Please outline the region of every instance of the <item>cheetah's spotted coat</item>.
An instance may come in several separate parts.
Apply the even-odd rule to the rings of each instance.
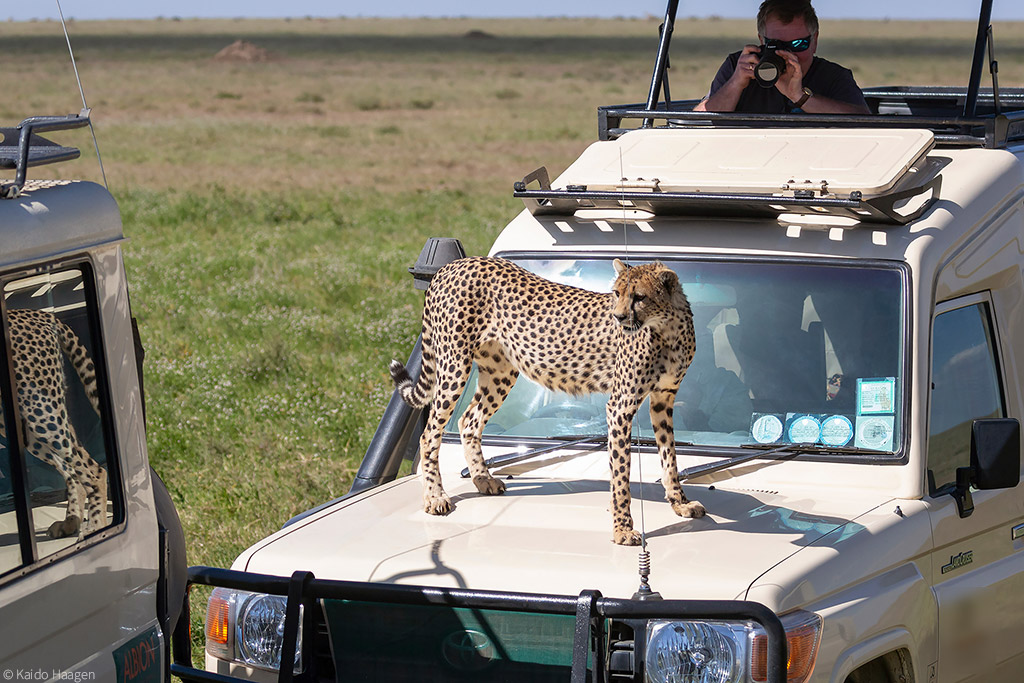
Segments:
[[[55,468],[64,478],[67,488],[67,511],[65,520],[53,523],[47,531],[52,538],[83,536],[104,526],[107,504],[107,474],[104,468],[92,458],[82,445],[68,416],[62,352],[68,357],[83,385],[94,410],[99,413],[98,395],[95,368],[85,348],[72,330],[50,313],[35,310],[16,309],[7,311],[16,388],[26,452]],[[0,411],[0,436],[7,437],[2,415]]]
[[[629,484],[631,423],[644,398],[651,395],[651,416],[660,453],[666,498],[676,513],[687,518],[706,514],[701,503],[688,501],[679,484],[672,419],[676,391],[694,355],[695,341],[691,310],[675,273],[660,263],[629,267],[615,260],[617,276],[612,293],[602,294],[551,282],[500,258],[469,258],[456,261],[439,270],[427,291],[422,330],[423,361],[421,375],[415,383],[400,362],[392,361],[391,372],[401,397],[415,408],[433,404],[420,444],[424,486],[424,508],[430,514],[448,514],[453,506],[443,489],[437,460],[442,433],[466,384],[474,360],[479,368],[478,385],[472,401],[458,424],[473,483],[482,494],[503,494],[504,484],[491,476],[484,464],[480,440],[485,424],[502,403],[521,372],[548,389],[580,395],[598,392],[611,394],[607,407],[614,543],[637,545],[641,537],[633,530]]]

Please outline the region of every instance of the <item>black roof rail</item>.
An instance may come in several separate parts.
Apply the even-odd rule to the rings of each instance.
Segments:
[[[865,97],[875,114],[857,115],[841,114],[780,114],[692,111],[699,100],[677,100],[652,110],[639,103],[598,107],[599,140],[614,139],[634,128],[623,126],[624,121],[632,119],[663,121],[665,127],[708,128],[722,127],[845,128],[916,128],[932,130],[938,145],[1002,148],[1012,141],[1024,140],[1024,88],[1005,88],[1000,90],[1001,113],[995,114],[992,92],[981,92],[975,101],[975,110],[985,112],[969,117],[962,116],[961,110],[968,95],[964,88],[889,86],[863,89]]]
[[[87,112],[63,116],[40,116],[27,118],[16,127],[0,127],[0,169],[15,169],[15,179],[13,183],[3,183],[0,187],[0,198],[9,199],[17,197],[25,185],[28,167],[61,162],[76,159],[81,155],[79,149],[60,145],[40,136],[38,133],[87,127],[91,121]]]

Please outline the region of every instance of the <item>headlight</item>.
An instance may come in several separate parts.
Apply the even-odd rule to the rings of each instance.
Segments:
[[[206,626],[206,649],[209,654],[220,659],[232,660],[251,666],[273,670],[280,669],[283,649],[286,598],[278,596],[216,588],[209,599]],[[296,650],[294,672],[299,673],[301,669],[302,619],[303,610],[300,605],[300,620]]]
[[[767,637],[761,627],[750,622],[680,621],[655,621],[649,623],[645,659],[645,678],[648,683],[747,683],[767,680]],[[788,683],[804,683],[813,670],[821,635],[821,617],[802,610],[782,616],[788,646],[787,679]]]
[[[734,683],[746,680],[746,646],[750,629],[749,625],[704,621],[652,621],[649,628],[646,652],[646,680],[652,683]]]

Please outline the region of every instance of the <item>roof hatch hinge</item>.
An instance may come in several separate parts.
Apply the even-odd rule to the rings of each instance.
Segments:
[[[792,191],[797,198],[813,198],[816,192],[823,196],[829,196],[829,182],[826,178],[819,181],[813,181],[809,179],[798,181],[793,177],[779,187],[784,191]]]

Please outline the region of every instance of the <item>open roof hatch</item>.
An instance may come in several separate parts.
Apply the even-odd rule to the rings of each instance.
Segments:
[[[580,209],[627,208],[663,215],[776,216],[789,213],[840,215],[871,223],[904,224],[920,216],[937,197],[941,177],[928,169],[927,154],[935,142],[930,130],[907,129],[636,129],[616,139],[593,144],[557,179],[562,188],[551,189],[546,169],[540,168],[515,185],[515,193],[534,214],[571,214]],[[540,189],[527,189],[536,180]]]

